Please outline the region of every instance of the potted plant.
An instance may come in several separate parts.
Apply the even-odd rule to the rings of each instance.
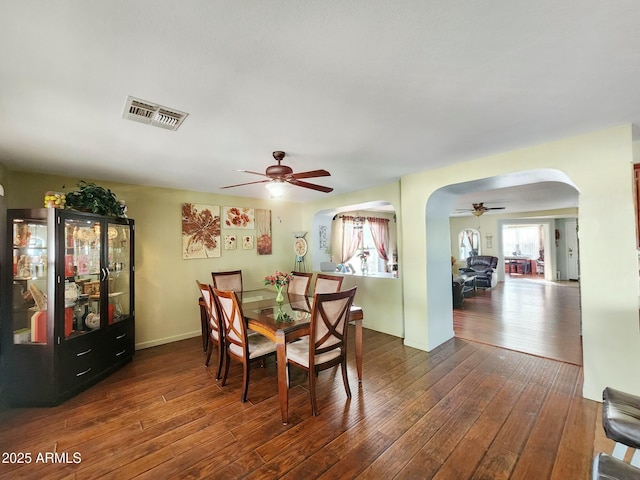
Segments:
[[[125,217],[125,206],[122,202],[118,201],[116,196],[110,189],[106,189],[93,183],[82,180],[77,183],[78,190],[73,191],[66,194],[66,208],[90,212],[102,215],[121,217]]]

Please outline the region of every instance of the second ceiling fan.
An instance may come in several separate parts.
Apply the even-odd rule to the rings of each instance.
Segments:
[[[330,172],[322,169],[304,172],[294,173],[291,167],[280,164],[286,155],[284,151],[274,151],[273,156],[278,164],[267,167],[265,173],[256,172],[247,170],[239,170],[239,171],[265,177],[267,179],[221,187],[222,189],[242,186],[247,185],[265,183],[267,187],[272,192],[285,184],[289,184],[326,193],[333,191],[333,188],[302,181],[302,179],[330,176]]]
[[[479,203],[473,203],[472,205],[473,209],[459,209],[457,210],[464,211],[469,211],[475,216],[480,216],[486,212],[492,210],[503,210],[507,207],[487,207],[483,205],[485,204],[481,202]]]

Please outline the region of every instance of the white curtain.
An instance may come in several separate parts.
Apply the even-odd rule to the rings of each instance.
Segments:
[[[362,229],[355,229],[354,216],[342,216],[342,240],[341,263],[344,263],[354,256],[361,242],[362,236]]]

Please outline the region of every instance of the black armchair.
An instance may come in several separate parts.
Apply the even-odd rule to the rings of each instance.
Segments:
[[[492,275],[498,264],[498,258],[493,256],[480,256],[472,256],[467,258],[467,267],[458,269],[462,273],[471,274],[475,274],[476,284],[477,288],[492,288]]]

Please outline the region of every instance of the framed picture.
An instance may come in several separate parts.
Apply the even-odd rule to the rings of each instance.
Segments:
[[[227,250],[234,250],[236,249],[237,239],[236,235],[225,235],[224,249]]]
[[[256,242],[257,246],[257,253],[260,255],[268,255],[272,254],[272,242],[271,219],[271,210],[265,209],[255,209],[255,220],[257,232],[257,238]]]
[[[221,253],[220,207],[202,204],[184,203],[182,206],[182,243],[183,259],[203,258],[220,257]]]
[[[248,229],[253,230],[255,227],[255,216],[254,209],[243,207],[225,207],[223,209],[222,219],[223,223],[223,228],[234,229]]]
[[[254,247],[254,236],[252,235],[244,235],[243,238],[242,246],[243,250],[252,250]]]

